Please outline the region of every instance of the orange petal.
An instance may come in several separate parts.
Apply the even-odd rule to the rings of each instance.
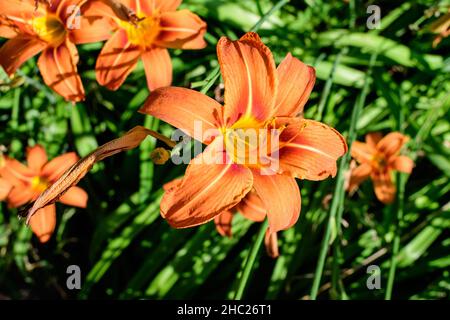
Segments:
[[[47,46],[46,43],[38,39],[27,37],[19,37],[21,36],[8,40],[0,49],[0,64],[9,76],[10,75],[14,74],[19,67],[25,62],[29,59],[36,55],[43,50]]]
[[[230,126],[242,117],[247,120],[257,121],[261,123],[269,119],[272,115],[274,111],[274,105],[277,92],[277,78],[275,65],[271,51],[262,43],[259,37],[256,33],[248,33],[238,41],[232,41],[224,37],[221,38],[217,46],[218,56],[225,85],[225,100],[224,117],[226,124]]]
[[[0,201],[4,201],[8,196],[13,186],[9,181],[3,178],[0,178]]]
[[[369,144],[357,141],[354,141],[351,147],[351,153],[352,157],[358,161],[360,163],[370,163],[372,159],[376,152],[375,148],[371,147]]]
[[[92,43],[107,40],[112,36],[112,33],[117,26],[111,18],[99,14],[103,10],[97,10],[97,7],[104,8],[104,7],[109,8],[104,3],[97,1],[92,1],[83,6],[81,14],[79,18],[80,23],[80,27],[70,30],[70,36],[72,41],[76,44]]]
[[[15,23],[12,21],[0,16],[0,37],[9,39],[14,38],[18,35],[19,30]]]
[[[201,135],[207,130],[216,131],[216,128],[221,127],[221,120],[222,106],[215,100],[201,93],[189,89],[173,87],[161,88],[152,92],[145,104],[139,111],[139,112],[151,115],[164,121],[172,125],[198,140],[204,142],[208,138]],[[198,130],[194,130],[195,126],[202,126]],[[199,133],[194,137],[194,131]]]
[[[392,169],[395,170],[405,173],[409,174],[411,173],[414,166],[414,164],[413,160],[406,156],[398,156],[390,159],[392,159],[389,164]]]
[[[56,208],[54,204],[53,204],[37,211],[35,215],[34,214],[30,221],[30,226],[33,232],[38,238],[41,243],[47,242],[51,237],[55,229],[56,225]]]
[[[377,145],[377,149],[379,152],[384,154],[387,159],[398,154],[400,151],[402,147],[409,139],[408,137],[398,132],[393,132],[386,135],[386,136],[381,139]]]
[[[138,47],[128,42],[128,38],[125,30],[121,29],[114,34],[107,42],[103,48],[97,60],[96,67],[97,82],[111,90],[116,90],[121,86],[128,76],[135,68],[141,53]]]
[[[17,208],[22,206],[28,203],[33,200],[38,194],[34,191],[28,186],[27,185],[24,185],[20,186],[14,186],[11,190],[7,198],[8,206],[12,208]]]
[[[378,143],[382,138],[382,134],[378,132],[374,132],[376,133],[370,133],[365,136],[365,140],[367,145],[375,150]]]
[[[374,186],[375,193],[379,201],[383,202],[384,204],[388,204],[392,203],[395,199],[396,188],[391,179],[390,171],[383,172],[372,172],[371,176]]]
[[[180,5],[182,1],[183,0],[153,0],[154,2],[154,6],[161,12],[171,11],[175,11]],[[147,0],[140,0],[141,2]]]
[[[277,233],[275,232],[270,233],[268,228],[265,235],[265,241],[264,239],[267,254],[272,258],[277,258],[279,255],[278,240]]]
[[[160,20],[160,32],[156,41],[157,44],[163,47],[169,48],[188,49],[203,49],[207,45],[204,39],[204,36],[206,32],[206,23],[193,13],[188,10],[183,10],[175,12],[167,12],[162,14]]]
[[[213,219],[223,212],[232,208],[240,202],[251,189],[253,180],[251,171],[246,167],[230,163],[220,164],[207,164],[197,160],[209,153],[210,145],[204,153],[196,157],[188,166],[185,177],[179,187],[166,192],[161,202],[161,214],[169,223],[172,227],[179,228],[191,227],[205,223]]]
[[[347,146],[345,140],[340,133],[322,123],[312,120],[298,119],[297,123],[290,124],[280,135],[280,146],[279,155],[281,172],[284,174],[289,174],[295,177],[312,180],[322,180],[330,176],[334,177],[337,170],[336,160],[347,152]]]
[[[253,174],[254,188],[267,209],[267,216],[268,216],[270,232],[276,232],[282,230],[287,229],[296,223],[300,213],[301,203],[300,190],[294,178],[282,175],[260,175],[257,170],[252,170]]]
[[[255,191],[250,191],[242,201],[238,204],[237,209],[244,217],[250,220],[257,222],[263,222],[267,214],[265,207],[262,201],[258,195]]]
[[[62,155],[53,159],[44,166],[42,170],[42,176],[47,177],[48,180],[52,182],[59,178],[64,172],[77,162],[79,158],[74,152],[70,152]]]
[[[232,237],[232,222],[234,214],[231,211],[227,210],[222,213],[216,216],[214,220],[216,227],[216,229],[220,235],[228,237]]]
[[[88,199],[88,194],[82,188],[78,187],[74,186],[76,187],[72,187],[58,200],[62,203],[67,205],[72,206],[83,208],[86,208]]]
[[[150,91],[154,90],[161,87],[165,87],[171,85],[172,81],[172,64],[170,56],[168,50],[163,48],[156,47],[146,51],[142,53],[142,58],[144,65],[147,80],[147,84]]]
[[[0,176],[7,180],[15,186],[22,186],[26,184],[30,183],[31,179],[35,176],[36,172],[35,172],[18,161],[11,158],[5,157],[5,162],[4,166],[0,167]]]
[[[27,17],[31,17],[35,12],[34,1],[12,0],[8,0],[6,1],[2,0],[1,2],[0,0],[0,10],[1,14],[5,16],[20,17],[20,18]]]
[[[298,59],[295,58],[289,53],[277,68],[277,72],[279,81],[278,91],[276,103],[276,110],[275,114],[278,116],[295,116],[302,112],[312,90],[316,79],[315,69],[305,64]]]
[[[363,181],[370,177],[371,171],[372,173],[372,168],[369,164],[365,163],[363,163],[351,171],[351,174],[350,181],[348,189],[350,193],[353,193]]]
[[[77,67],[78,57],[77,50],[74,44],[67,41],[66,43],[61,45],[58,47],[52,47],[48,48],[43,52],[38,61],[38,65],[45,83],[56,92],[69,101],[78,102],[84,100],[85,94],[82,82],[77,72]]]
[[[27,159],[28,167],[38,173],[41,171],[42,167],[46,164],[48,160],[46,152],[44,148],[40,145],[35,145],[34,147],[28,148],[27,149]]]

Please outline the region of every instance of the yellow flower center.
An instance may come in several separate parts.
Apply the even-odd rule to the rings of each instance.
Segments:
[[[270,123],[262,124],[255,119],[249,118],[242,118],[230,128],[222,128],[222,134],[224,138],[225,149],[228,155],[234,163],[242,164],[250,168],[261,168],[271,166],[278,161],[278,157],[276,153],[279,149],[279,136],[283,128],[277,129],[273,128]]]
[[[156,14],[152,16],[144,17],[143,19],[134,24],[122,20],[118,20],[119,26],[127,32],[129,42],[135,45],[145,48],[151,46],[158,35],[160,31],[159,18]]]
[[[32,185],[32,189],[37,192],[40,193],[44,192],[49,186],[50,184],[48,180],[44,178],[39,176],[35,176],[32,180],[31,185]]]
[[[387,162],[384,156],[385,155],[379,154],[375,154],[372,158],[372,165],[377,169],[383,169],[387,166]]]
[[[52,46],[56,47],[63,43],[66,38],[67,32],[63,22],[56,15],[52,14],[47,14],[49,15],[33,18],[32,25],[33,29],[40,39],[45,41]]]

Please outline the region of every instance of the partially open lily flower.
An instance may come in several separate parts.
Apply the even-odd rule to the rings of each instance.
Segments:
[[[27,150],[27,166],[14,159],[7,157],[0,158],[0,201],[7,201],[10,208],[18,208],[34,200],[53,183],[69,168],[79,159],[75,153],[67,153],[55,158],[48,162],[47,155],[42,146],[37,145]],[[39,210],[30,220],[30,225],[33,231],[42,243],[48,242],[56,226],[56,208],[54,203]],[[72,206],[85,208],[87,204],[88,196],[84,190],[76,186],[71,188],[60,198],[60,202]]]
[[[135,68],[139,60],[142,59],[147,79],[148,89],[153,90],[159,87],[169,86],[172,81],[172,62],[167,48],[186,49],[201,49],[205,47],[206,43],[203,38],[206,31],[206,23],[197,16],[188,10],[176,11],[182,0],[117,0],[131,9],[137,15],[137,21],[132,22],[123,20],[111,6],[107,6],[101,1],[93,1],[87,5],[99,15],[109,17],[115,25],[115,32],[106,43],[98,58],[96,66],[97,81],[111,90],[117,90]]]
[[[79,58],[75,44],[100,41],[109,37],[111,26],[107,19],[96,19],[94,24],[89,21],[89,11],[80,14],[81,6],[87,1],[79,0],[62,0],[42,1],[36,8],[34,0],[8,0],[0,2],[0,36],[9,39],[0,49],[0,64],[11,77],[21,65],[29,59],[42,52],[38,61],[38,67],[46,84],[67,100],[74,102],[84,100],[85,94],[82,83],[77,71],[77,65]]]
[[[396,188],[392,180],[392,171],[398,171],[410,174],[414,166],[413,160],[406,156],[400,155],[401,149],[408,140],[408,137],[398,132],[391,132],[384,137],[379,133],[371,133],[365,136],[366,143],[357,141],[352,144],[351,151],[352,156],[360,165],[352,170],[348,189],[351,193],[355,191],[362,182],[370,177],[373,182],[376,196],[383,203],[388,204],[394,201],[396,192]]]
[[[157,117],[173,125],[192,137],[208,145],[204,152],[191,161],[183,178],[175,183],[166,191],[161,203],[161,214],[174,228],[185,228],[205,223],[236,207],[252,192],[258,196],[262,203],[269,223],[269,234],[291,227],[299,218],[301,203],[300,192],[296,179],[322,180],[337,173],[336,160],[348,150],[345,140],[336,130],[322,123],[297,117],[301,113],[315,82],[315,70],[288,54],[277,69],[271,52],[256,33],[248,33],[238,41],[232,41],[225,37],[221,38],[217,46],[219,61],[225,84],[225,106],[221,105],[211,98],[193,90],[174,87],[160,88],[152,93],[140,112]],[[195,133],[198,123],[212,134],[200,135]],[[261,139],[249,144],[247,133],[256,133]],[[236,144],[246,146],[244,153],[234,152]],[[198,161],[221,158],[226,161]]]

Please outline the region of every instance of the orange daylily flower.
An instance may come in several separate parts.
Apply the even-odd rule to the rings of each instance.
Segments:
[[[269,223],[270,234],[291,227],[298,219],[301,205],[300,192],[295,178],[322,180],[337,173],[336,160],[347,151],[346,141],[338,132],[322,123],[297,117],[301,113],[315,82],[315,70],[288,54],[277,69],[271,52],[262,42],[257,33],[247,33],[238,42],[222,37],[217,46],[219,61],[225,84],[225,106],[221,105],[210,97],[189,89],[173,87],[160,88],[153,92],[140,112],[155,116],[180,129],[192,137],[208,145],[205,151],[190,162],[184,178],[172,184],[165,193],[161,203],[161,215],[175,228],[192,227],[209,221],[239,205],[251,191],[262,201]],[[250,161],[250,153],[236,157],[232,151],[234,143],[239,140],[241,132],[256,131],[263,137],[275,128],[278,135],[279,147],[268,152],[256,162]],[[270,168],[269,173],[263,172],[268,166],[262,162],[264,157],[270,158],[279,155],[278,169]],[[215,131],[215,135],[196,138],[194,131],[199,122],[204,129]],[[227,159],[226,163],[210,163],[196,160],[217,157],[217,152],[220,148],[223,152],[218,155]],[[261,152],[262,145],[255,148]],[[275,141],[268,140],[270,145]]]
[[[6,157],[0,159],[0,192],[0,201],[6,200],[10,208],[18,208],[34,200],[53,183],[70,167],[79,159],[75,153],[67,153],[55,158],[48,162],[47,155],[42,146],[38,145],[27,149],[27,166],[12,158]],[[53,203],[41,209],[31,218],[30,223],[31,228],[42,243],[48,242],[56,226],[56,208]],[[61,202],[67,205],[85,208],[87,204],[88,196],[84,190],[76,186],[70,188],[60,199]]]
[[[86,0],[53,0],[49,2],[45,2],[35,7],[35,0],[2,0],[0,4],[0,36],[9,39],[0,49],[0,64],[9,75],[13,75],[18,68],[29,59],[42,52],[38,60],[38,67],[46,84],[67,100],[75,102],[84,100],[85,94],[82,83],[77,71],[77,65],[79,58],[75,44],[102,41],[110,36],[111,25],[109,20],[97,17],[91,20],[90,12],[82,8]],[[83,9],[80,15],[79,8]]]
[[[131,22],[122,20],[112,8],[99,1],[93,1],[89,7],[97,11],[99,15],[110,17],[115,25],[115,32],[104,46],[98,58],[96,66],[97,81],[111,90],[117,90],[135,68],[139,60],[142,59],[147,79],[148,89],[153,90],[159,87],[169,86],[172,81],[172,64],[167,48],[188,49],[201,49],[205,47],[206,43],[203,38],[206,31],[206,23],[197,16],[188,10],[176,11],[182,0],[117,0],[134,11],[137,17],[137,21]]]
[[[410,174],[414,166],[413,160],[406,156],[399,155],[400,151],[404,144],[408,141],[408,137],[398,132],[392,132],[384,137],[379,133],[371,133],[366,135],[365,143],[357,141],[354,142],[351,148],[352,157],[361,165],[352,170],[348,189],[351,193],[355,191],[360,184],[369,177],[372,179],[376,196],[380,201],[386,204],[392,203],[395,198],[396,188],[392,180],[392,171],[398,171]]]

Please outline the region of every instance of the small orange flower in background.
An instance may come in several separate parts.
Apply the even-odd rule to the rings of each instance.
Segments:
[[[76,44],[106,40],[109,36],[111,28],[110,21],[103,19],[90,20],[88,11],[80,12],[81,6],[87,1],[83,0],[53,0],[49,3],[40,4],[36,9],[34,0],[1,0],[0,5],[0,36],[9,39],[0,49],[0,64],[9,76],[13,75],[20,66],[29,59],[41,52],[38,62],[39,69],[46,84],[67,100],[75,102],[84,100],[85,94],[82,82],[77,72],[77,64],[79,60]]]
[[[47,155],[44,149],[39,145],[27,149],[27,166],[14,159],[7,157],[0,157],[0,201],[7,201],[9,207],[14,208],[20,207],[34,200],[55,181],[70,167],[79,159],[75,153],[67,153],[55,158],[48,162]],[[30,223],[31,228],[42,243],[48,242],[56,226],[56,208],[54,203],[41,209],[31,218]],[[67,205],[85,208],[87,204],[88,196],[84,190],[78,187],[72,187],[61,197],[59,201]]]
[[[117,90],[135,68],[139,60],[142,59],[147,79],[148,89],[153,90],[159,87],[169,86],[172,82],[172,62],[167,48],[186,49],[201,49],[205,47],[206,43],[203,38],[206,31],[206,23],[197,16],[188,10],[176,11],[182,0],[118,0],[135,12],[138,20],[134,23],[120,19],[111,7],[106,5],[100,1],[94,1],[88,5],[101,16],[106,16],[111,18],[115,25],[115,32],[104,46],[98,58],[96,66],[97,81],[111,90]]]
[[[219,61],[225,84],[225,102],[224,107],[211,98],[196,91],[183,88],[171,87],[156,89],[150,96],[140,112],[152,115],[180,129],[187,134],[208,145],[204,152],[191,161],[183,179],[177,180],[169,185],[161,202],[161,213],[171,226],[178,228],[190,227],[205,223],[236,209],[247,215],[246,205],[249,198],[259,199],[263,209],[260,217],[255,211],[249,214],[257,221],[263,215],[268,217],[270,235],[293,226],[299,217],[301,204],[300,191],[295,178],[322,180],[337,173],[336,160],[348,150],[345,140],[338,132],[322,123],[297,117],[301,113],[315,82],[315,70],[288,54],[277,69],[271,52],[262,42],[257,33],[248,33],[237,42],[222,37],[217,46]],[[274,128],[278,129],[278,149],[267,155],[268,159],[274,154],[279,155],[279,168],[270,175],[262,174],[263,163],[249,162],[250,154],[235,158],[230,150],[243,132],[253,130],[263,135]],[[224,152],[223,156],[230,160],[225,163],[201,163],[195,159],[215,157],[218,144]],[[217,132],[216,136],[196,137],[195,127],[200,122],[203,129]]]
[[[398,132],[391,132],[384,137],[379,133],[371,133],[366,135],[365,143],[356,141],[352,144],[351,151],[352,156],[360,165],[352,170],[348,189],[352,194],[362,182],[370,177],[372,179],[376,196],[380,201],[386,204],[392,203],[395,198],[396,188],[392,180],[392,171],[398,171],[410,174],[415,164],[412,160],[406,156],[399,155],[402,147],[408,141],[408,137]]]

